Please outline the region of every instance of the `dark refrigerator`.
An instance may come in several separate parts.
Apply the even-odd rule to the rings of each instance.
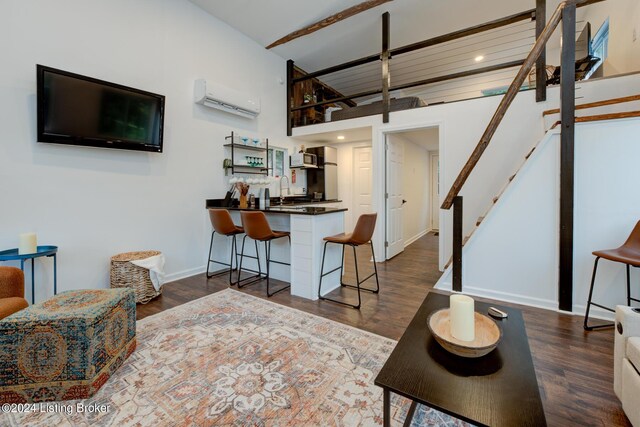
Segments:
[[[308,148],[306,152],[317,155],[318,169],[307,169],[307,194],[312,195],[315,193],[322,193],[322,200],[334,200],[338,199],[337,149],[333,147],[323,147],[318,147]]]

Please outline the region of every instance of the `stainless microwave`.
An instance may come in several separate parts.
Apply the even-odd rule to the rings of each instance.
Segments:
[[[317,168],[317,156],[314,154],[308,153],[302,152],[304,153],[295,153],[290,156],[290,167],[298,167],[313,168]]]

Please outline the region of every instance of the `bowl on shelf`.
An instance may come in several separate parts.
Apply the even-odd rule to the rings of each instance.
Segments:
[[[450,329],[450,309],[447,308],[432,312],[427,321],[428,328],[436,340],[443,348],[449,352],[462,357],[471,358],[476,358],[481,357],[489,353],[495,349],[502,338],[502,331],[495,321],[485,315],[475,312],[475,339],[472,341],[464,341],[456,339],[451,334]]]

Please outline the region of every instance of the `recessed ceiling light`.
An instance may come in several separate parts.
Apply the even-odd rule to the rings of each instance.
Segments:
[[[339,140],[344,140],[345,138],[345,136],[343,135],[338,135],[337,138]]]
[[[476,57],[475,56],[475,61],[478,62],[482,61],[483,59],[484,61],[484,56],[480,55]]]

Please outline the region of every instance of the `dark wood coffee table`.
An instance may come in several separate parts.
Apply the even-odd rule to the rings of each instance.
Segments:
[[[486,356],[476,359],[461,358],[446,351],[433,338],[427,326],[427,318],[432,312],[449,306],[449,296],[431,293],[426,298],[375,380],[375,384],[384,389],[384,426],[390,426],[390,391],[413,400],[408,416],[410,422],[416,403],[420,403],[470,423],[483,426],[537,426],[547,426],[521,311],[507,307],[492,305],[509,314],[507,319],[497,321],[503,332],[503,338],[497,348]],[[485,315],[490,304],[475,301],[475,310]]]

